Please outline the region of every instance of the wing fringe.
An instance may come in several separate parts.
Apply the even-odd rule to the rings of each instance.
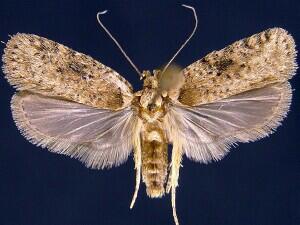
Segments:
[[[184,151],[187,157],[195,161],[198,161],[204,163],[208,163],[212,161],[212,160],[216,161],[220,160],[229,152],[230,148],[236,146],[238,142],[243,142],[245,143],[255,141],[268,136],[274,132],[281,124],[284,118],[286,117],[290,107],[292,98],[292,90],[290,85],[288,82],[276,84],[278,89],[280,87],[280,98],[276,106],[273,106],[273,111],[271,115],[267,117],[264,123],[260,123],[252,128],[248,129],[241,129],[237,130],[229,135],[225,136],[219,136],[215,139],[211,139],[210,141],[203,143],[200,141],[194,141],[187,138],[182,130],[180,136],[185,140],[183,145]],[[175,109],[171,110],[171,111],[175,117],[180,118],[183,112],[179,112]]]
[[[114,166],[118,166],[125,162],[130,154],[122,153],[122,154],[118,151],[118,147],[125,143],[115,143],[113,147],[111,146],[107,146],[103,149],[97,151],[96,144],[89,142],[79,144],[63,138],[47,136],[40,132],[36,129],[32,129],[32,126],[27,118],[23,108],[23,100],[27,93],[25,92],[15,94],[12,98],[11,103],[11,107],[13,118],[16,124],[19,131],[27,140],[33,144],[41,147],[46,148],[51,152],[70,156],[71,158],[75,158],[81,161],[86,167],[94,169],[102,169],[106,168],[108,169]],[[128,149],[131,149],[131,144],[130,139],[126,144]]]

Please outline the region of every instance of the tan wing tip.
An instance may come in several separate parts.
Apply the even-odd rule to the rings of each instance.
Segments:
[[[251,37],[244,39],[247,43],[247,45],[252,45],[252,41],[255,45],[258,41],[261,44],[266,44],[267,50],[269,46],[270,48],[276,50],[277,55],[272,56],[275,57],[279,57],[277,64],[273,66],[278,69],[279,74],[281,75],[282,81],[285,81],[292,78],[296,73],[297,68],[298,68],[296,59],[297,55],[296,45],[294,39],[290,33],[286,30],[278,27],[274,27],[253,35]]]
[[[274,27],[274,28],[269,29],[265,32],[267,37],[272,39],[272,38],[276,39],[276,43],[278,47],[283,53],[285,57],[286,74],[288,78],[289,79],[293,77],[295,75],[298,68],[297,61],[297,53],[295,41],[292,35],[286,30],[282,28],[278,27]]]
[[[24,33],[17,33],[15,34],[8,37],[10,37],[6,44],[6,47],[4,49],[4,54],[2,55],[2,59],[3,63],[8,63],[10,58],[8,57],[12,50],[18,48],[19,43],[26,41],[28,35]]]
[[[24,65],[24,61],[21,59],[20,54],[24,54],[24,51],[29,44],[29,42],[28,35],[23,33],[17,33],[13,35],[12,35],[6,44],[2,58],[3,65],[2,66],[2,70],[5,75],[5,77],[11,85],[17,88],[18,88],[19,79],[27,74],[21,74],[21,69]]]

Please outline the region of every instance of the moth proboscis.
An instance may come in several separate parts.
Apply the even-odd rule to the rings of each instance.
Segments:
[[[127,160],[128,156],[133,152],[136,172],[136,187],[130,207],[132,208],[136,199],[141,179],[145,183],[147,195],[152,198],[158,198],[171,191],[174,222],[179,225],[176,213],[175,200],[175,192],[178,185],[179,171],[183,154],[192,160],[203,163],[222,159],[234,143],[254,141],[269,135],[279,126],[289,110],[292,94],[289,81],[296,72],[296,53],[294,39],[282,28],[272,28],[236,42],[221,50],[212,52],[203,58],[182,69],[171,64],[175,57],[192,37],[197,27],[197,18],[194,7],[183,5],[193,11],[196,23],[192,33],[165,67],[161,70],[140,72],[98,17],[104,13],[98,13],[97,18],[99,23],[118,46],[127,59],[143,80],[143,89],[134,93],[130,84],[117,72],[86,55],[76,52],[65,46],[35,35],[17,33],[7,42],[3,57],[3,70],[9,83],[16,88],[17,92],[12,98],[11,107],[14,120],[22,134],[32,143],[56,153],[68,155],[84,162],[87,167],[101,169],[119,165]],[[168,144],[172,144],[171,162],[168,161]]]

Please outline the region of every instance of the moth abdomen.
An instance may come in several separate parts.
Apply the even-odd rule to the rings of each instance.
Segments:
[[[146,191],[148,196],[152,198],[156,198],[164,196],[165,190],[164,185],[165,185],[167,173],[168,163],[168,157],[167,148],[168,146],[162,130],[159,125],[155,123],[157,125],[151,124],[145,124],[145,130],[142,136],[142,174],[143,180],[146,185]]]

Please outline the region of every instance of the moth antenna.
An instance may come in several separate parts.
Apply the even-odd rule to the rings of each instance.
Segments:
[[[194,28],[192,32],[186,40],[177,51],[175,54],[167,64],[164,68],[162,73],[164,73],[166,70],[170,65],[176,57],[186,45],[188,43],[195,33],[195,32],[197,29],[198,24],[198,20],[196,11],[194,7],[188,5],[182,4],[182,6],[189,9],[193,11],[194,19],[195,19],[195,23]]]
[[[0,41],[2,44],[6,45],[6,42],[2,41]]]
[[[98,12],[97,15],[97,20],[99,24],[108,35],[113,41],[117,46],[121,52],[125,57],[127,60],[140,76],[141,77],[142,77],[142,73],[140,71],[132,61],[130,58],[123,49],[121,45],[119,43],[110,32],[104,25],[101,21],[100,19],[100,15],[103,15],[107,13],[108,11],[109,10],[105,10],[101,12]]]

